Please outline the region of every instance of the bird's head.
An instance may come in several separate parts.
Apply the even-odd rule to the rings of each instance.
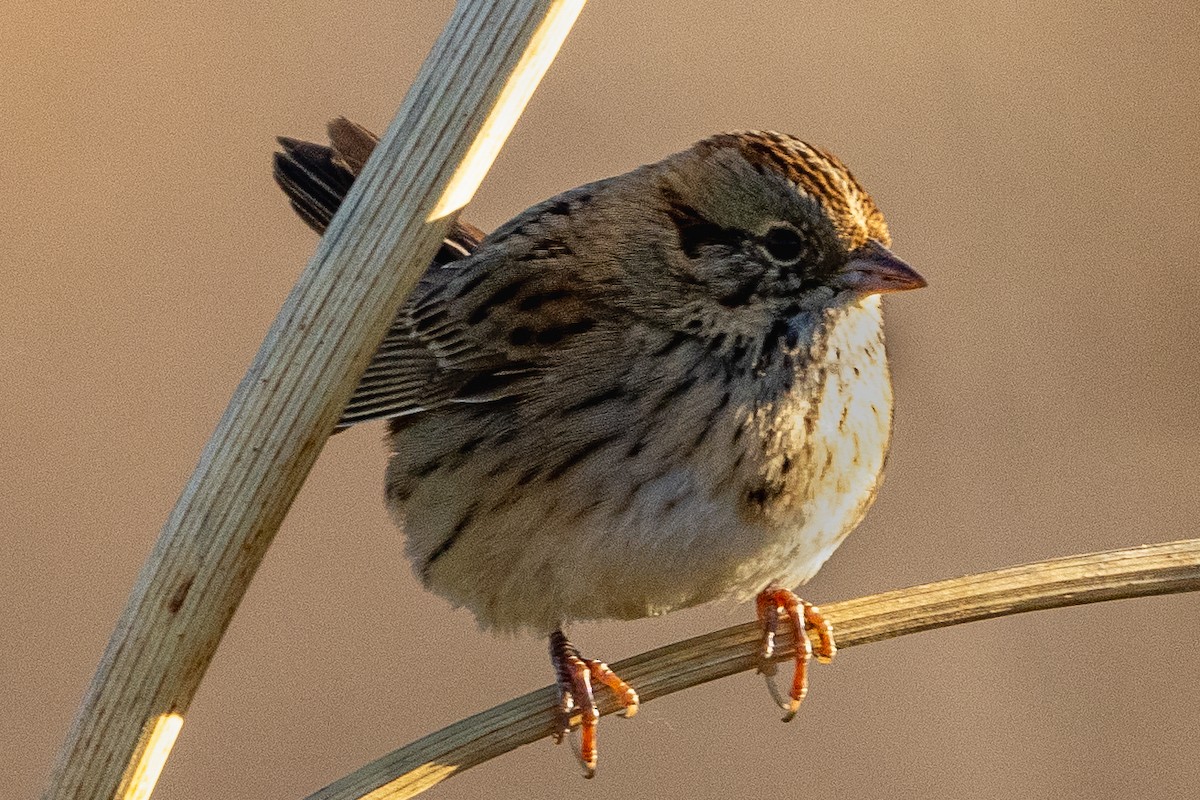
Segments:
[[[755,318],[767,320],[818,309],[856,304],[871,295],[924,287],[924,278],[888,250],[891,241],[885,220],[867,192],[835,156],[793,137],[777,133],[752,131],[716,135],[644,169],[644,176],[658,188],[658,227],[668,232],[660,250],[667,272],[659,278],[675,284],[671,304],[702,316],[705,328],[726,318],[752,324]]]

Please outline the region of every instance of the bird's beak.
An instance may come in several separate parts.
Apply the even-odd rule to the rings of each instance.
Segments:
[[[871,240],[864,245],[852,251],[849,259],[833,281],[839,288],[851,290],[863,296],[916,289],[927,286],[926,280],[910,266],[877,241]]]

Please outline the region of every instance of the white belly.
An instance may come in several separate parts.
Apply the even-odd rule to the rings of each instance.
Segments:
[[[552,481],[522,483],[513,472],[489,477],[481,459],[420,486],[397,519],[407,529],[409,554],[430,588],[474,612],[484,627],[548,631],[573,620],[644,617],[720,598],[746,599],[772,582],[793,587],[809,579],[863,516],[877,490],[890,433],[891,393],[879,324],[878,297],[859,312],[859,324],[837,326],[828,348],[859,357],[831,360],[821,375],[807,375],[774,403],[760,403],[761,386],[750,385],[722,405],[723,386],[698,383],[685,397],[690,410],[663,418],[636,457],[630,457],[630,438],[614,437]],[[701,442],[695,420],[713,419]],[[822,385],[818,407],[808,401],[817,380]]]

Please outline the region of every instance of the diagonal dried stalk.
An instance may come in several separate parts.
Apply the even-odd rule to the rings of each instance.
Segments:
[[[840,649],[946,626],[1031,611],[1111,600],[1200,590],[1200,538],[1062,558],[932,583],[822,606],[823,614],[833,623]],[[556,726],[554,688],[547,687],[463,720],[382,757],[311,796],[307,800],[399,800],[415,796],[452,775],[528,743],[552,735]],[[759,630],[755,623],[731,627],[642,654],[612,666],[636,687],[643,702],[712,680],[756,668]],[[605,715],[620,709],[618,703],[605,691],[597,698]],[[792,643],[781,631],[779,659],[791,656]]]
[[[186,711],[227,626],[283,518],[394,315],[432,259],[457,210],[469,200],[580,11],[584,0],[460,0],[387,132],[330,225],[315,254],[286,301],[211,438],[145,564],[59,754],[44,798],[143,800],[148,797],[178,733]]]

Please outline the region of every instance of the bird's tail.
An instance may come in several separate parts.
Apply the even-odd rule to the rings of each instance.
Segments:
[[[274,155],[274,177],[300,218],[318,233],[323,234],[378,142],[378,138],[368,130],[344,118],[338,118],[329,124],[330,145],[322,145],[286,137],[278,138],[282,151]],[[394,409],[387,402],[387,389],[394,389],[398,367],[393,363],[396,353],[411,336],[410,321],[402,309],[338,423],[337,431],[361,422],[394,416]],[[482,230],[457,220],[435,257],[431,269],[449,264],[469,256],[479,245],[484,236]]]
[[[319,234],[323,233],[379,141],[377,136],[365,128],[341,116],[328,125],[330,145],[323,145],[287,137],[277,138],[283,150],[274,154],[274,178],[288,198],[292,207],[304,222]],[[436,264],[445,264],[470,254],[484,237],[483,232],[474,226],[458,221],[435,258]]]

